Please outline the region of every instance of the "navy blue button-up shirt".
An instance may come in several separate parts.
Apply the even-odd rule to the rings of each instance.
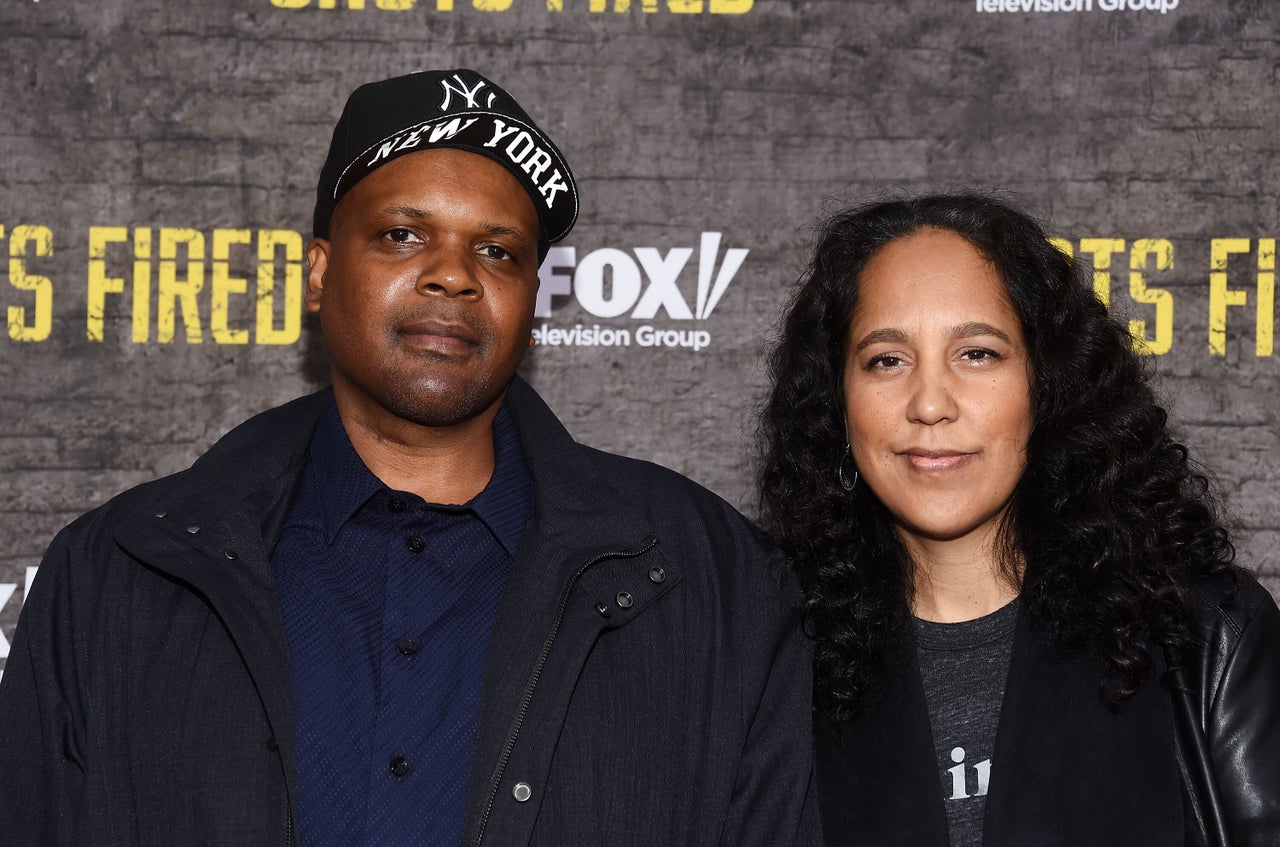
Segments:
[[[390,490],[368,470],[350,442],[331,399],[313,434],[308,462],[272,561],[289,649],[296,737],[300,842],[311,847],[372,844],[455,845],[460,841],[477,730],[483,670],[490,632],[509,569],[532,510],[532,484],[510,412],[503,406],[494,422],[495,469],[485,489],[462,507],[430,504],[413,494]]]

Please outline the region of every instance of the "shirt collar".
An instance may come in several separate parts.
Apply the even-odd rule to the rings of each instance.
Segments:
[[[342,526],[378,492],[389,489],[367,467],[351,443],[331,393],[318,420],[310,445],[312,468],[316,478],[326,543],[332,544]],[[482,521],[510,556],[514,556],[525,527],[532,513],[532,478],[525,461],[514,419],[504,400],[493,422],[494,470],[484,489],[463,506],[432,506],[451,511],[471,511]]]
[[[342,526],[376,493],[386,487],[367,467],[352,445],[340,418],[333,396],[330,394],[317,422],[310,445],[310,460],[316,483],[315,490],[318,496],[326,544],[332,544]]]
[[[493,428],[494,450],[494,471],[487,485],[467,505],[490,530],[509,555],[514,557],[525,527],[532,514],[532,478],[525,461],[516,424],[505,399],[494,420]]]

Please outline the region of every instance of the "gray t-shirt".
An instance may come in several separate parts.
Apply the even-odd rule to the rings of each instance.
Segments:
[[[956,623],[936,623],[915,619],[918,661],[923,681],[946,810],[952,847],[981,847],[985,801],[991,779],[993,749],[1010,658],[1018,605],[1016,600],[993,613],[971,621]]]

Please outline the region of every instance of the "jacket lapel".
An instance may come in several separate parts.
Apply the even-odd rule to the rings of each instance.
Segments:
[[[296,795],[295,757],[287,644],[270,566],[270,554],[284,522],[307,455],[308,444],[323,401],[323,392],[299,399],[250,419],[220,440],[192,468],[174,477],[170,485],[161,485],[149,505],[116,530],[116,543],[135,560],[186,584],[207,600],[238,647],[257,689],[285,764],[285,782],[291,801]]]
[[[922,681],[912,647],[895,662],[887,686],[865,714],[853,721],[819,729],[816,739],[819,800],[827,845],[884,845],[888,847],[949,847],[949,836]]]
[[[1150,677],[1118,714],[1104,704],[1099,691],[1100,669],[1094,662],[1058,658],[1031,629],[1024,613],[1019,618],[993,757],[993,768],[984,826],[985,847],[1107,845],[1166,847],[1182,843],[1183,831],[1181,793],[1173,755],[1171,714],[1167,693]]]

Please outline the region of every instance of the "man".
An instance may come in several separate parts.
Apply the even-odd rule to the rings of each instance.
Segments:
[[[773,845],[817,842],[810,804],[809,652],[799,631],[792,583],[750,526],[726,504],[672,472],[577,446],[515,369],[530,342],[538,263],[576,220],[577,190],[562,154],[505,91],[471,70],[418,73],[364,86],[347,103],[321,174],[305,303],[319,318],[332,362],[332,388],[255,417],[227,435],[187,471],[127,492],[64,529],[51,546],[24,610],[0,690],[0,833],[13,844],[176,844]]]

